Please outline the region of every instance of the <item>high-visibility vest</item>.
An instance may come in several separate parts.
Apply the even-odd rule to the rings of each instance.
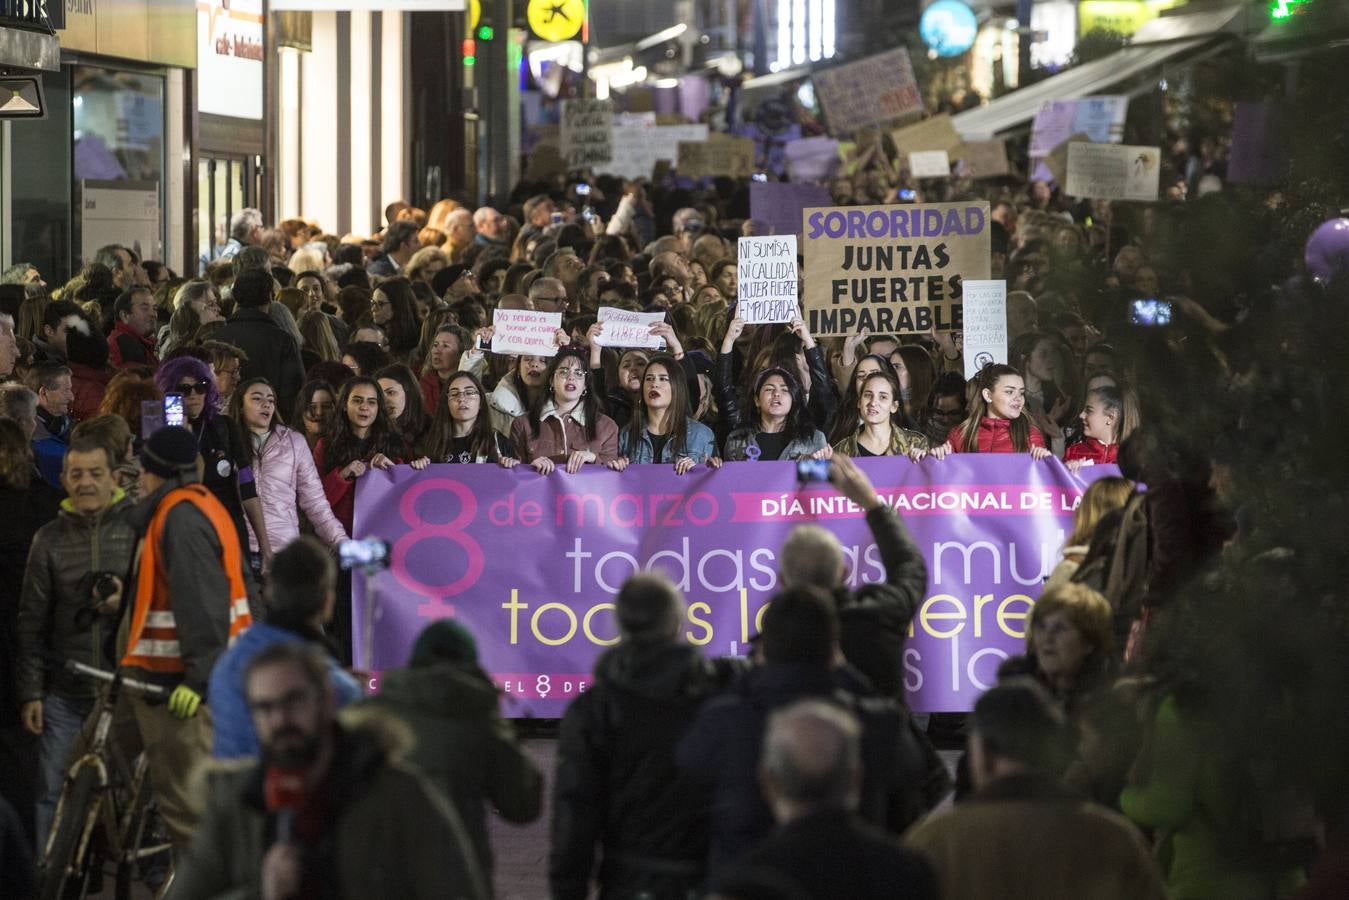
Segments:
[[[168,580],[160,559],[160,545],[169,511],[180,502],[192,503],[210,522],[222,547],[221,562],[229,585],[228,632],[230,643],[252,624],[246,589],[242,574],[242,556],[236,528],[228,512],[206,488],[198,484],[190,484],[170,491],[163,499],[152,518],[142,545],[136,591],[136,603],[122,666],[136,666],[151,672],[172,674],[185,672]],[[187,603],[204,602],[204,597],[182,598]]]

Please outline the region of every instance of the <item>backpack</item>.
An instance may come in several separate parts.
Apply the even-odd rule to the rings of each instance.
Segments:
[[[1145,494],[1134,492],[1119,512],[1102,520],[1093,534],[1090,546],[1080,565],[1071,578],[1071,582],[1085,585],[1102,594],[1110,604],[1117,621],[1123,618],[1131,621],[1139,615],[1146,592],[1150,559],[1150,536]]]

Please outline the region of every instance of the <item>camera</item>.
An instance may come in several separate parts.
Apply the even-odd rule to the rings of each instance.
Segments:
[[[340,543],[338,549],[338,557],[340,568],[345,571],[361,569],[369,576],[388,568],[390,564],[390,544],[379,537],[369,537],[358,540],[345,540]]]
[[[575,193],[579,196],[590,196],[592,188],[589,184],[583,182],[575,185]]]
[[[832,463],[831,459],[802,459],[797,462],[796,468],[798,481],[803,484],[817,482],[828,482]]]
[[[97,618],[104,610],[104,606],[110,598],[119,592],[119,580],[113,572],[89,572],[82,578],[77,590],[79,595],[88,597],[87,603],[76,610],[74,617],[75,625],[81,629],[91,628]]]

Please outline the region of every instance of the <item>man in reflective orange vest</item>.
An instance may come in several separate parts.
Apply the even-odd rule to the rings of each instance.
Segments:
[[[176,853],[190,844],[197,819],[189,795],[189,779],[197,762],[210,757],[211,729],[209,713],[202,705],[213,664],[226,645],[251,625],[242,552],[231,517],[215,497],[201,485],[196,440],[192,432],[178,426],[157,430],[143,446],[141,483],[144,499],[131,517],[140,534],[129,610],[118,636],[122,666],[140,670],[135,675],[160,684],[171,692],[167,702],[130,693],[130,704],[147,753],[152,787]]]

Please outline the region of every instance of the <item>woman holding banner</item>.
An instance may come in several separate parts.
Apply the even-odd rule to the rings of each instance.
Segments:
[[[403,463],[406,451],[385,410],[378,382],[368,376],[354,376],[342,384],[337,401],[337,410],[329,430],[314,448],[314,461],[321,478],[325,494],[334,514],[347,533],[351,534],[354,512],[355,483],[371,469],[386,470]]]
[[[884,373],[894,374],[894,368],[884,356],[868,353],[857,360],[843,390],[843,398],[829,432],[829,442],[836,447],[842,441],[855,434],[863,419],[858,412],[862,385],[871,376]]]
[[[486,393],[479,379],[471,372],[459,371],[450,377],[432,418],[426,441],[426,451],[431,461],[438,463],[497,463],[507,469],[519,464],[510,440],[492,428],[491,413],[485,400]]]
[[[1015,368],[1002,364],[988,364],[975,377],[976,387],[965,421],[951,430],[945,443],[932,449],[931,454],[939,460],[952,452],[1021,453],[1029,452],[1033,459],[1039,460],[1051,456],[1040,431],[1031,425],[1025,412],[1026,398],[1024,379]]]
[[[521,460],[529,460],[531,466],[544,475],[552,473],[558,463],[564,463],[567,474],[576,474],[585,463],[606,465],[618,456],[618,428],[612,419],[600,412],[599,400],[590,388],[586,351],[577,347],[566,347],[551,360],[543,377],[545,388],[534,399],[527,414],[516,418],[511,426],[510,439]]]
[[[687,378],[682,366],[670,356],[660,355],[651,359],[642,374],[639,397],[628,426],[619,433],[619,458],[609,463],[609,468],[622,472],[629,464],[673,463],[676,474],[684,474],[695,466],[705,463],[714,469],[722,463],[716,455],[715,439],[711,430],[691,416]]]
[[[905,455],[916,462],[926,455],[929,441],[922,434],[902,427],[903,415],[899,385],[894,376],[882,370],[867,375],[860,389],[854,410],[862,422],[854,432],[835,444],[834,449],[852,457],[864,457]]]
[[[724,458],[729,461],[767,461],[829,458],[833,453],[823,433],[815,427],[806,410],[804,392],[795,377],[785,369],[774,367],[761,372],[755,380],[753,396],[754,410],[726,439]],[[736,421],[739,412],[734,389],[722,390],[721,398],[723,413],[729,421]]]

